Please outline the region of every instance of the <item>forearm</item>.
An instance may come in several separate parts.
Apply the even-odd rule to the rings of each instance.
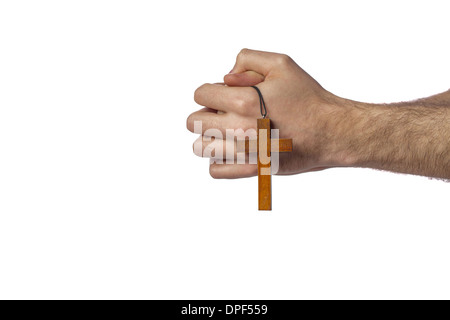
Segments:
[[[337,125],[332,129],[330,149],[336,163],[343,166],[362,167],[441,178],[450,180],[450,91],[432,97],[411,102],[380,105],[361,103],[338,98],[339,103],[338,110]]]
[[[281,138],[293,138],[293,152],[280,154],[278,174],[294,174],[334,167],[364,167],[440,178],[450,180],[450,91],[424,99],[406,103],[399,103],[387,105],[367,104],[339,98],[327,91],[289,57],[281,54],[243,49],[238,55],[232,72],[224,77],[225,86],[208,84],[202,86],[196,90],[195,101],[208,109],[191,114],[187,122],[188,128],[193,131],[195,121],[203,121],[203,128],[219,128],[223,132],[229,129],[256,129],[254,119],[260,117],[259,100],[250,86],[257,85],[264,95],[264,99],[268,106],[272,126],[276,129],[281,128]],[[212,177],[228,178],[247,177],[258,173],[255,164],[233,166],[227,165],[215,165],[210,167]],[[224,112],[210,112],[215,110]]]

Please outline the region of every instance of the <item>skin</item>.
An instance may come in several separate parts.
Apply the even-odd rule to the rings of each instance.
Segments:
[[[202,133],[211,128],[219,129],[225,135],[225,129],[256,129],[256,119],[261,118],[258,94],[250,86],[257,85],[264,97],[272,127],[280,129],[280,138],[293,138],[293,153],[280,153],[280,167],[277,174],[294,174],[336,167],[363,167],[438,178],[446,180],[450,179],[450,90],[434,96],[410,102],[387,104],[370,104],[345,99],[334,95],[323,88],[287,55],[244,49],[238,55],[233,70],[224,77],[224,83],[214,84],[204,84],[195,91],[194,100],[205,108],[191,114],[187,120],[187,129],[194,132],[194,121],[202,121]],[[211,162],[210,173],[213,178],[240,178],[253,176],[257,174],[256,164],[223,164]],[[226,143],[218,139],[207,139],[201,136],[194,145],[199,144],[203,147],[196,149],[199,156],[203,156],[205,148],[223,148],[225,158]]]

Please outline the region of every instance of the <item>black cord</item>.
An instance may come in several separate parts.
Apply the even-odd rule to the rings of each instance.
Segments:
[[[261,92],[258,87],[254,86],[252,86],[257,92],[259,96],[260,100],[260,111],[263,118],[266,118],[267,112],[267,111],[263,97]],[[264,108],[264,112],[263,114],[263,110]]]

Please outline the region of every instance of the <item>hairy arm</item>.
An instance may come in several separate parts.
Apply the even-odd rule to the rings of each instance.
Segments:
[[[329,125],[334,138],[330,137],[331,145],[331,153],[343,166],[364,167],[413,174],[446,179],[450,179],[450,90],[441,94],[427,98],[409,102],[376,105],[357,102],[338,98],[341,120]]]
[[[293,138],[293,152],[280,154],[280,167],[277,174],[294,174],[334,167],[364,167],[403,173],[413,174],[450,180],[450,90],[434,96],[410,102],[387,104],[368,104],[340,98],[326,90],[288,56],[281,54],[244,49],[238,55],[232,72],[224,77],[224,84],[205,84],[197,89],[194,98],[197,103],[208,108],[190,114],[186,124],[190,131],[194,131],[195,120],[203,123],[203,129],[216,128],[224,133],[228,129],[256,129],[256,119],[260,117],[258,96],[250,86],[257,85],[264,97],[273,128],[281,128],[280,138]],[[257,169],[255,164],[223,164],[211,163],[210,172],[214,178],[240,178],[256,175]],[[210,140],[200,137],[199,141],[205,149]],[[205,156],[201,151],[198,155]]]

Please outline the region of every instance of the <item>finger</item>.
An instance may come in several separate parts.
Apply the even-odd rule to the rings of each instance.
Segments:
[[[219,111],[206,107],[203,108],[197,111],[201,112],[205,112],[216,113]]]
[[[251,177],[257,175],[257,165],[253,164],[218,164],[214,163],[210,165],[209,171],[211,176],[216,179],[233,179]]]
[[[193,143],[193,151],[196,156],[209,158],[226,160],[227,163],[237,163],[241,164],[250,163],[257,164],[257,156],[255,152],[250,152],[245,148],[246,143],[243,139],[238,141],[233,138],[224,140],[205,136],[201,136]],[[256,148],[256,141],[255,146]]]
[[[264,81],[264,76],[256,72],[252,71],[245,71],[247,72],[239,73],[232,73],[225,75],[224,80],[225,84],[229,86],[239,86],[243,87],[248,86],[253,86],[258,84]]]
[[[227,129],[236,130],[241,129],[242,131],[250,136],[252,130],[256,130],[256,126],[255,115],[250,117],[245,117],[232,113],[227,113],[219,114],[215,112],[206,111],[203,109],[190,114],[187,120],[187,129],[191,132],[208,136],[212,136],[218,139],[225,139]],[[252,106],[255,111],[258,115],[259,110],[256,106]]]
[[[194,143],[193,148],[194,154],[200,157],[203,157],[219,159],[230,159],[234,160],[235,156],[234,150],[235,146],[234,140],[229,140],[217,139],[212,137],[204,136],[200,136]]]
[[[247,71],[253,71],[258,73],[264,76],[267,76],[271,69],[286,62],[286,61],[290,59],[287,55],[275,53],[246,49],[242,49],[238,55],[236,61],[236,63],[231,73],[241,73]]]
[[[186,124],[188,130],[194,133],[200,134],[204,134],[206,130],[210,128],[214,128],[223,122],[222,118],[226,114],[217,114],[217,111],[215,109],[212,113],[209,108],[204,108],[195,112],[194,112],[188,116]]]
[[[200,105],[220,111],[237,113],[243,115],[253,116],[257,115],[255,106],[259,104],[259,100],[253,89],[249,87],[233,87],[217,84],[204,84],[195,91],[194,100]]]

